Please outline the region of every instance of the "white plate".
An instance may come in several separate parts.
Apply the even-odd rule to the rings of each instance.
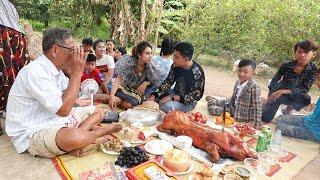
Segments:
[[[192,161],[191,163],[190,161],[190,165],[188,170],[184,172],[176,172],[172,171],[173,174],[176,175],[182,175],[189,174],[191,171],[192,173],[192,171],[194,168]],[[160,164],[164,166],[163,162],[163,158],[160,162]]]
[[[166,141],[162,140],[152,140],[148,142],[147,142],[144,147],[146,151],[152,154],[157,155],[163,155],[168,149],[172,149],[173,147],[174,146],[170,143]]]
[[[221,125],[217,125],[217,124],[211,121],[208,121],[206,125],[214,129],[222,130],[222,126]],[[229,128],[225,128],[225,131],[230,132],[228,133],[234,134],[234,131],[233,130]]]
[[[257,131],[256,129],[254,134],[248,134],[245,136],[249,136],[252,137],[257,136]],[[235,126],[231,128],[237,133],[240,134],[240,133]]]
[[[145,140],[129,141],[127,141],[131,144],[140,145],[147,143],[149,141],[150,141],[151,138],[150,137]]]
[[[214,117],[213,122],[219,126],[223,127],[221,126],[223,125],[216,122],[216,117],[215,119]],[[237,123],[236,121],[234,124],[229,126],[224,126],[228,128],[234,127]]]
[[[102,149],[102,152],[106,153],[104,154],[115,155],[120,155],[120,152],[112,151],[108,151],[104,149]]]
[[[106,150],[105,148],[102,148],[102,152],[103,152],[110,155],[120,155],[120,152]],[[123,145],[123,147],[130,147],[131,145],[129,142],[122,140],[121,141]]]

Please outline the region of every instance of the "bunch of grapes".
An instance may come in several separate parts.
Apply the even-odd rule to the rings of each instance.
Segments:
[[[125,147],[120,151],[120,155],[119,156],[115,162],[115,164],[120,166],[123,167],[125,166],[129,168],[137,165],[148,160],[149,158],[144,150],[143,151],[140,147],[136,146],[137,147]]]

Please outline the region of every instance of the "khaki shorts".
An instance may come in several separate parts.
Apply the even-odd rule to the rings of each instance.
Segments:
[[[35,133],[30,137],[28,138],[29,144],[28,152],[32,155],[35,156],[39,156],[47,158],[52,158],[58,155],[64,154],[65,152],[60,150],[56,143],[56,136],[58,132],[61,128],[68,127],[79,127],[80,124],[91,115],[92,115],[95,109],[95,107],[87,106],[89,107],[80,107],[74,108],[72,109],[70,123],[65,125],[57,126],[50,128],[43,129]]]

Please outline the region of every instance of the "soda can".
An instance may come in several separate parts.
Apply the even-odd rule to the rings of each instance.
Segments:
[[[266,136],[266,146],[270,145],[272,138],[272,134],[271,130],[266,128],[267,129],[262,129],[262,133]]]
[[[270,130],[271,132],[271,128],[267,125],[263,125],[262,131],[265,130]]]
[[[263,152],[266,148],[267,147],[266,142],[267,139],[265,134],[261,133],[263,134],[259,134],[258,137],[258,139],[256,147],[256,152]]]

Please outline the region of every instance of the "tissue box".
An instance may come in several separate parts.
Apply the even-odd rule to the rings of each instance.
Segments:
[[[151,180],[153,176],[152,172],[151,172],[150,171],[150,170],[146,170],[151,167],[152,167],[151,170],[152,171],[153,168],[155,168],[155,172],[159,171],[161,174],[166,175],[167,172],[170,173],[170,178],[168,177],[167,176],[168,180],[175,180],[179,179],[177,177],[173,175],[172,171],[171,171],[163,166],[155,160],[150,160],[148,161],[143,163],[139,165],[129,169],[126,172],[126,174],[129,180]],[[162,178],[166,178],[165,176]],[[158,177],[156,176],[155,176],[153,177]],[[172,177],[171,175],[172,173]],[[149,174],[150,173],[152,174]],[[152,176],[149,176],[150,175]]]

